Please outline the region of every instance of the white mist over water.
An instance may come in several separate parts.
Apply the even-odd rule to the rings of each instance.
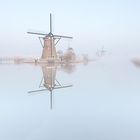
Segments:
[[[65,140],[65,139],[72,140],[70,139],[77,140],[77,139],[84,140],[91,140],[96,139],[101,140],[105,139],[110,140],[133,140],[131,139],[139,140],[140,136],[139,132],[140,128],[140,90],[139,86],[140,78],[140,70],[131,63],[129,59],[112,57],[104,57],[87,65],[80,64],[75,66],[74,71],[69,74],[58,68],[57,73],[57,79],[61,84],[68,83],[73,83],[73,87],[70,88],[54,90],[53,95],[53,110],[50,109],[50,95],[48,91],[45,91],[36,95],[30,95],[26,92],[33,89],[37,89],[43,74],[40,66],[28,65],[0,65],[0,82],[1,86],[0,91],[0,113],[1,111],[0,120],[0,139],[7,140],[36,140],[43,139],[54,140],[58,139]]]

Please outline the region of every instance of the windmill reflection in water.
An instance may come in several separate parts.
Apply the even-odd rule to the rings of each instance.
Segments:
[[[53,64],[49,65],[41,65],[43,74],[43,76],[40,82],[39,87],[40,89],[30,91],[27,93],[40,93],[40,92],[48,90],[50,94],[50,109],[52,109],[53,103],[53,90],[58,89],[66,88],[71,87],[72,87],[71,83],[70,85],[62,85],[56,78],[57,65]]]

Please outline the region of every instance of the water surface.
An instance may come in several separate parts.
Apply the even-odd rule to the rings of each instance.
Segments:
[[[43,74],[42,66],[30,65],[26,64],[22,65],[0,65],[0,139],[3,140],[72,140],[140,140],[140,89],[140,69],[136,68],[128,59],[122,58],[120,59],[116,58],[103,58],[87,65],[81,64],[74,65],[71,67],[56,68],[56,79],[63,85],[73,85],[72,87],[53,90],[51,98],[49,90],[29,94],[28,91],[34,90],[38,90]],[[52,107],[51,104],[51,100],[52,98]]]

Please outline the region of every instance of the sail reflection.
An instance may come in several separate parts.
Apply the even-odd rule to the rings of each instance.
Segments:
[[[59,82],[56,78],[57,68],[58,66],[54,64],[50,64],[52,65],[41,65],[43,76],[39,84],[39,89],[30,91],[27,93],[42,93],[40,92],[48,90],[50,94],[50,109],[52,109],[53,105],[53,90],[58,89],[66,88],[71,87],[72,87],[71,83],[70,85],[64,85]],[[72,70],[72,68],[70,65],[69,67],[65,66],[64,69],[68,68],[67,69],[70,67]],[[63,68],[62,65],[61,68]]]

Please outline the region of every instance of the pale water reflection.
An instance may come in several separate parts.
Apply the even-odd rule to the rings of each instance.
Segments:
[[[72,70],[74,66],[71,64],[64,65],[66,64],[61,65],[51,64],[47,65],[43,64],[41,65],[40,65],[42,69],[43,75],[43,76],[40,82],[39,87],[39,88],[43,88],[41,89],[34,90],[27,92],[30,93],[37,93],[42,92],[48,90],[50,93],[50,109],[52,109],[53,105],[53,90],[65,88],[72,87],[72,85],[63,85],[63,84],[59,82],[60,81],[56,79],[57,69],[57,67],[59,67],[65,70],[68,70],[69,73],[69,68],[71,73],[71,68]]]
[[[112,59],[103,58],[103,59],[90,63],[87,65],[80,64],[75,66],[75,70],[67,74],[61,67],[57,67],[56,78],[60,83],[65,84],[72,83],[73,87],[69,88],[65,88],[57,90],[53,90],[53,108],[51,111],[49,102],[50,96],[49,91],[44,91],[35,96],[30,96],[27,92],[33,89],[37,89],[43,74],[48,70],[43,70],[40,66],[28,65],[0,65],[0,86],[1,84],[0,93],[0,139],[3,140],[57,140],[121,140],[140,140],[140,89],[140,70],[131,63],[131,61],[126,59],[110,58]],[[43,84],[47,83],[44,77],[43,78]],[[56,71],[53,66],[53,71]]]

